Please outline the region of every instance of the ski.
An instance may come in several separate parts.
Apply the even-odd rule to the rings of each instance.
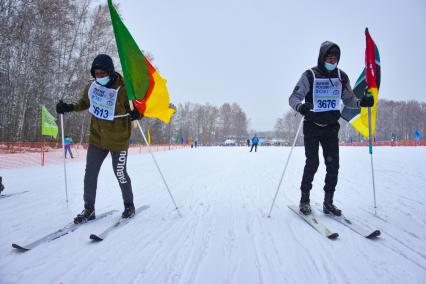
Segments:
[[[128,223],[139,213],[144,210],[148,209],[149,207],[148,205],[144,205],[139,207],[135,210],[135,214],[136,215],[131,218],[124,218],[120,217],[116,222],[105,229],[102,233],[98,234],[92,234],[90,235],[90,239],[97,242],[102,241],[103,241],[110,232]]]
[[[11,197],[14,196],[23,194],[28,192],[30,191],[24,191],[20,192],[7,194],[2,194],[0,195],[0,199],[5,198]]]
[[[308,215],[304,215],[304,214],[300,212],[298,207],[293,205],[289,205],[288,207],[295,213],[302,218],[313,228],[318,232],[328,238],[332,240],[334,240],[338,238],[339,234],[335,232],[333,232],[324,225],[323,223],[319,222],[317,218],[312,213]]]
[[[40,245],[41,244],[49,242],[59,238],[76,230],[82,225],[88,223],[101,219],[115,212],[116,212],[116,210],[112,210],[101,214],[96,217],[96,219],[80,224],[74,224],[74,222],[71,222],[62,228],[54,232],[42,237],[35,241],[26,245],[21,245],[14,243],[13,242],[12,247],[20,251],[24,252],[32,249]]]
[[[341,216],[336,216],[332,214],[323,214],[334,220],[340,223],[348,228],[354,232],[366,238],[370,239],[374,239],[380,236],[381,235],[381,231],[377,229],[372,230],[372,231],[358,224],[354,223],[349,219],[342,214]]]

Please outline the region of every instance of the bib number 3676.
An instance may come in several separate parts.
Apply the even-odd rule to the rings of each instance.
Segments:
[[[318,106],[318,108],[325,109],[335,109],[336,107],[336,100],[325,99],[323,100],[317,100]]]

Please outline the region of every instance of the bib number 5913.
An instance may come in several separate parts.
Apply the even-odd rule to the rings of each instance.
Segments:
[[[106,110],[102,108],[95,106],[93,106],[93,108],[94,114],[98,117],[107,119],[109,114],[108,110]]]

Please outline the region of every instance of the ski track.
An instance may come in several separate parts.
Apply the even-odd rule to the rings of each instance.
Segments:
[[[0,215],[9,222],[0,222],[0,283],[230,283],[364,283],[368,282],[391,283],[423,283],[426,278],[426,230],[425,181],[426,171],[422,157],[426,154],[426,148],[375,147],[377,216],[373,216],[371,178],[369,155],[366,148],[342,147],[341,152],[339,181],[335,197],[336,204],[342,207],[348,218],[367,227],[381,229],[382,235],[376,240],[369,240],[317,212],[317,217],[330,229],[339,233],[339,239],[332,241],[317,233],[286,206],[298,203],[300,182],[304,164],[303,147],[296,147],[284,178],[270,219],[267,215],[290,148],[260,147],[258,153],[248,153],[249,149],[241,147],[214,147],[210,148],[187,149],[155,154],[183,216],[177,213],[149,155],[130,155],[128,168],[134,190],[135,206],[150,205],[149,209],[143,211],[121,228],[111,232],[103,242],[93,243],[89,238],[89,234],[100,232],[119,217],[122,209],[121,192],[110,167],[110,157],[106,160],[99,176],[97,204],[97,213],[118,209],[113,215],[84,226],[74,232],[24,253],[19,253],[11,248],[11,242],[25,244],[65,225],[81,210],[84,162],[67,163],[69,208],[64,205],[62,165],[1,171],[8,193],[30,190],[27,193],[0,200]],[[320,152],[321,163],[314,181],[311,197],[312,202],[322,204],[325,169]]]

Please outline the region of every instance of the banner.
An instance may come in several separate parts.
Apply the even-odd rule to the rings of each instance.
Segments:
[[[365,34],[366,38],[365,67],[355,84],[353,90],[357,98],[360,99],[364,96],[366,92],[371,94],[374,98],[374,104],[371,110],[372,136],[374,136],[375,131],[376,117],[378,98],[378,92],[380,85],[381,76],[380,57],[378,49],[370,35],[368,29],[366,29]],[[357,131],[366,138],[368,138],[368,108],[356,108],[344,107],[342,114],[342,118],[349,122]]]
[[[170,100],[166,84],[166,82],[151,64],[141,51],[125,25],[124,25],[112,3],[112,0],[108,0],[108,4],[116,42],[125,81],[126,89],[129,100],[134,100],[133,103],[140,113],[147,117],[157,118],[168,124],[175,111],[170,105]]]
[[[48,112],[48,111],[44,105],[41,106],[42,114],[42,135],[49,136],[54,137],[52,138],[57,138],[58,131],[58,127],[56,123],[56,118]]]

